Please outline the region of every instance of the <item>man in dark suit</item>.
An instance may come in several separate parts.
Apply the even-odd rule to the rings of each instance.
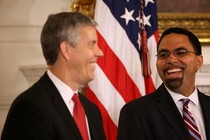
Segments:
[[[120,114],[118,129],[118,140],[191,140],[195,138],[205,140],[210,140],[210,97],[205,95],[198,90],[195,85],[195,81],[196,73],[202,65],[203,61],[200,42],[194,34],[186,29],[174,27],[167,30],[163,33],[158,43],[157,57],[156,66],[163,83],[157,90],[150,94],[130,102],[123,107]],[[190,112],[193,117],[194,123],[198,130],[190,130],[190,125],[187,121],[183,119]],[[182,105],[186,105],[183,101],[185,99],[189,100],[188,107]],[[188,108],[188,113],[183,112]],[[197,136],[193,135],[196,131]]]
[[[41,37],[42,50],[48,66],[47,72],[30,88],[18,96],[12,104],[7,117],[3,130],[1,140],[89,140],[106,140],[102,122],[102,118],[98,108],[83,95],[78,92],[79,88],[93,79],[95,66],[99,57],[103,56],[103,53],[97,45],[97,41],[98,41],[95,27],[96,25],[95,21],[77,12],[64,12],[50,15],[43,27]],[[76,103],[72,98],[74,95],[78,97],[85,111],[84,119],[86,124],[81,126],[86,130],[86,138],[84,138],[82,133],[75,120],[74,115],[76,114],[74,111],[74,107]]]

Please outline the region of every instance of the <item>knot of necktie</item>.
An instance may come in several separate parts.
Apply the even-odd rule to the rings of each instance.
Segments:
[[[181,99],[179,100],[183,102],[183,107],[187,107],[188,109],[188,105],[190,101],[190,99],[186,98],[185,99]]]

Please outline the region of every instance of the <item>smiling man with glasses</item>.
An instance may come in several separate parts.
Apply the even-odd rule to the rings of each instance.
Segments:
[[[166,87],[185,96],[188,96],[192,94],[192,93],[195,89],[195,79],[196,73],[200,67],[201,67],[203,62],[203,58],[201,54],[201,46],[197,37],[190,32],[184,29],[178,28],[173,28],[164,32],[158,44],[157,63],[156,62],[158,72],[163,82]]]
[[[118,140],[168,140],[210,140],[210,110],[209,112],[210,104],[210,97],[200,92],[197,88],[195,84],[196,72],[199,70],[203,63],[203,57],[201,51],[201,46],[197,37],[191,32],[185,29],[175,27],[167,30],[163,33],[158,43],[157,52],[157,57],[156,66],[163,83],[155,92],[130,102],[123,107],[120,113],[120,116],[118,128]]]

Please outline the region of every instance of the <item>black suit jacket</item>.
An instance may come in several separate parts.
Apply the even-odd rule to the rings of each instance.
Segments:
[[[118,130],[118,140],[191,140],[188,130],[184,123],[183,119],[172,98],[165,88],[163,83],[156,91],[148,95],[135,100],[129,103],[122,108],[120,115]],[[210,97],[205,95],[198,90],[198,95],[202,110],[204,118],[206,134],[207,140],[210,140]]]
[[[2,136],[1,140],[82,140],[82,138],[74,120],[70,113],[61,96],[56,88],[46,73],[34,85],[23,93],[18,96],[13,103],[10,109],[3,129]],[[91,140],[105,140],[105,136],[103,128],[102,120],[101,115],[97,107],[87,99],[83,95],[79,94],[79,97],[85,110],[87,117],[90,130]]]

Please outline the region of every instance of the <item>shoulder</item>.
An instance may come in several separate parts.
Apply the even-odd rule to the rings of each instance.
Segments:
[[[154,107],[154,106],[156,103],[156,97],[157,95],[156,94],[158,93],[154,92],[152,93],[151,93],[147,95],[143,96],[133,100],[134,101],[129,102],[123,106],[122,110],[128,110],[132,111],[133,109],[133,111],[138,110],[145,110],[145,109]]]
[[[33,85],[18,95],[14,100],[12,104],[12,107],[17,107],[15,108],[23,106],[28,107],[37,107],[44,108],[46,106],[47,102],[51,102],[50,101],[49,99],[53,97],[50,97],[50,92],[57,92],[53,88],[54,85],[53,84],[50,86],[43,84],[43,77],[40,78],[42,79],[40,79]],[[49,90],[50,89],[52,90]]]
[[[126,110],[133,111],[137,110],[140,111],[147,111],[148,109],[152,109],[156,108],[156,105],[160,102],[167,100],[171,97],[169,96],[171,95],[167,94],[167,91],[163,85],[161,85],[158,89],[151,93],[138,98],[133,100],[134,101],[129,102],[123,106],[122,110]]]
[[[207,95],[203,93],[198,90],[198,95],[200,102],[209,102],[210,104],[210,96]]]

